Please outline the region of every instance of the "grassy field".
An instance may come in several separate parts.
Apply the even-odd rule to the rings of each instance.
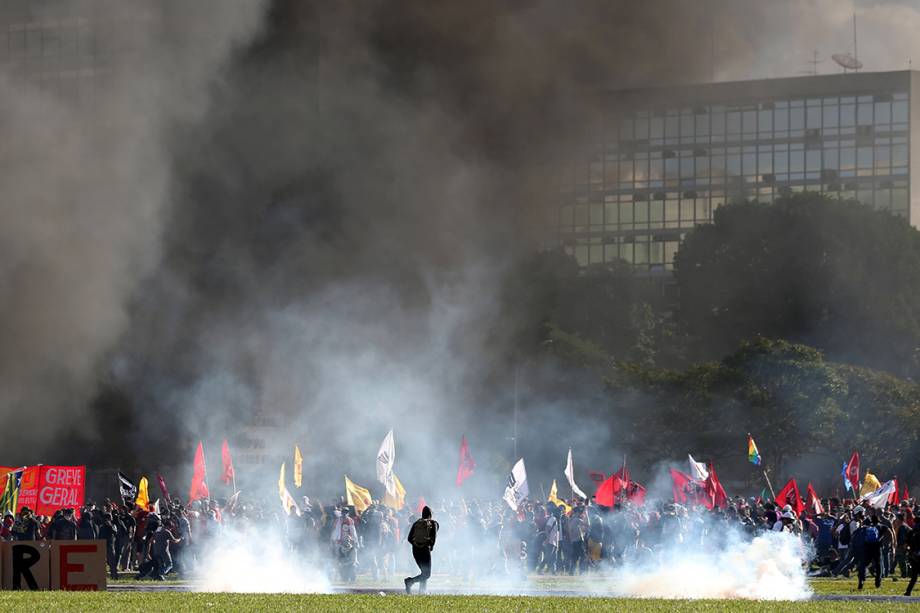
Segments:
[[[816,594],[859,595],[901,595],[906,588],[907,580],[902,578],[895,582],[890,579],[883,580],[881,587],[877,590],[873,585],[871,576],[867,578],[865,589],[861,592],[857,590],[857,580],[855,575],[848,578],[811,578],[809,582]],[[563,576],[534,576],[518,585],[540,590],[555,591],[580,590],[584,584],[575,577]],[[455,590],[459,591],[474,588],[488,590],[488,584],[481,580],[472,582],[460,580],[444,575],[432,579],[432,588],[444,591]],[[375,581],[369,577],[360,577],[354,584],[334,584],[335,587],[346,589],[350,588],[382,590],[392,590],[401,586],[399,578]],[[109,584],[115,586],[138,585],[157,585],[149,581],[135,581],[132,574],[125,574],[116,581],[109,580]],[[162,584],[190,583],[186,580],[170,574]],[[920,584],[915,591],[915,595],[920,597]]]
[[[40,593],[0,592],[0,611],[86,611],[90,612],[173,611],[332,611],[373,613],[392,611],[475,613],[602,611],[632,612],[685,611],[764,613],[833,611],[872,612],[904,609],[905,604],[885,602],[814,602],[784,603],[737,601],[688,601],[542,597],[440,596],[316,595],[266,595],[167,593],[68,593],[52,592]]]
[[[816,595],[824,595],[832,594],[839,595],[903,595],[908,583],[908,579],[901,579],[894,581],[887,579],[883,580],[880,588],[875,588],[872,577],[867,578],[863,591],[857,590],[857,581],[855,577],[845,579],[811,579],[810,584]],[[915,589],[913,595],[920,597],[920,584]]]

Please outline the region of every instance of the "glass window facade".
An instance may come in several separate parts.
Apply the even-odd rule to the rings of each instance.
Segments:
[[[713,212],[728,202],[747,200],[770,202],[783,193],[810,190],[844,198],[855,198],[867,205],[909,218],[910,104],[908,87],[860,95],[784,96],[724,104],[682,105],[642,109],[605,116],[603,128],[595,131],[601,138],[585,151],[570,154],[557,176],[556,199],[548,208],[552,245],[562,244],[583,265],[622,262],[651,273],[671,271],[679,243],[689,228],[712,221]]]

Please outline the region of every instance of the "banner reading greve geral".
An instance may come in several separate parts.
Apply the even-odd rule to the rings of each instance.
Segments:
[[[27,506],[38,515],[51,516],[57,510],[63,508],[74,508],[78,513],[84,502],[86,466],[30,466],[23,472],[18,500],[17,511]]]

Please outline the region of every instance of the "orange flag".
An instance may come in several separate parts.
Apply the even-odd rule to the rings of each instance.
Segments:
[[[199,441],[194,459],[193,474],[189,496],[189,502],[204,498],[209,498],[209,492],[206,480],[206,468],[202,442]]]

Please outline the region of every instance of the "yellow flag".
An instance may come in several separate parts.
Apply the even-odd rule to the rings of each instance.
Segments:
[[[139,482],[138,487],[138,495],[136,499],[135,504],[145,510],[147,510],[149,505],[148,485],[148,481],[146,477],[142,477]]]
[[[282,505],[282,507],[286,514],[290,515],[292,509],[299,516],[302,514],[296,502],[285,486],[285,463],[282,463],[280,470],[278,486],[279,488],[279,495]]]
[[[299,447],[295,445],[294,454],[294,483],[295,487],[300,488],[302,484],[302,473],[303,459]]]
[[[369,490],[358,485],[353,482],[345,475],[345,484],[347,504],[354,506],[359,513],[364,511],[371,504],[372,500]]]
[[[562,508],[567,515],[573,509],[562,500],[558,498],[557,493],[557,485],[556,480],[553,480],[550,491],[548,497],[548,501],[553,503],[558,506]]]
[[[872,473],[867,470],[865,474],[864,479],[859,494],[860,497],[864,496],[877,490],[881,485],[877,478]]]
[[[394,471],[393,475],[396,491],[396,496],[394,497],[387,492],[385,493],[382,503],[386,506],[400,511],[405,505],[405,499],[406,491]]]

